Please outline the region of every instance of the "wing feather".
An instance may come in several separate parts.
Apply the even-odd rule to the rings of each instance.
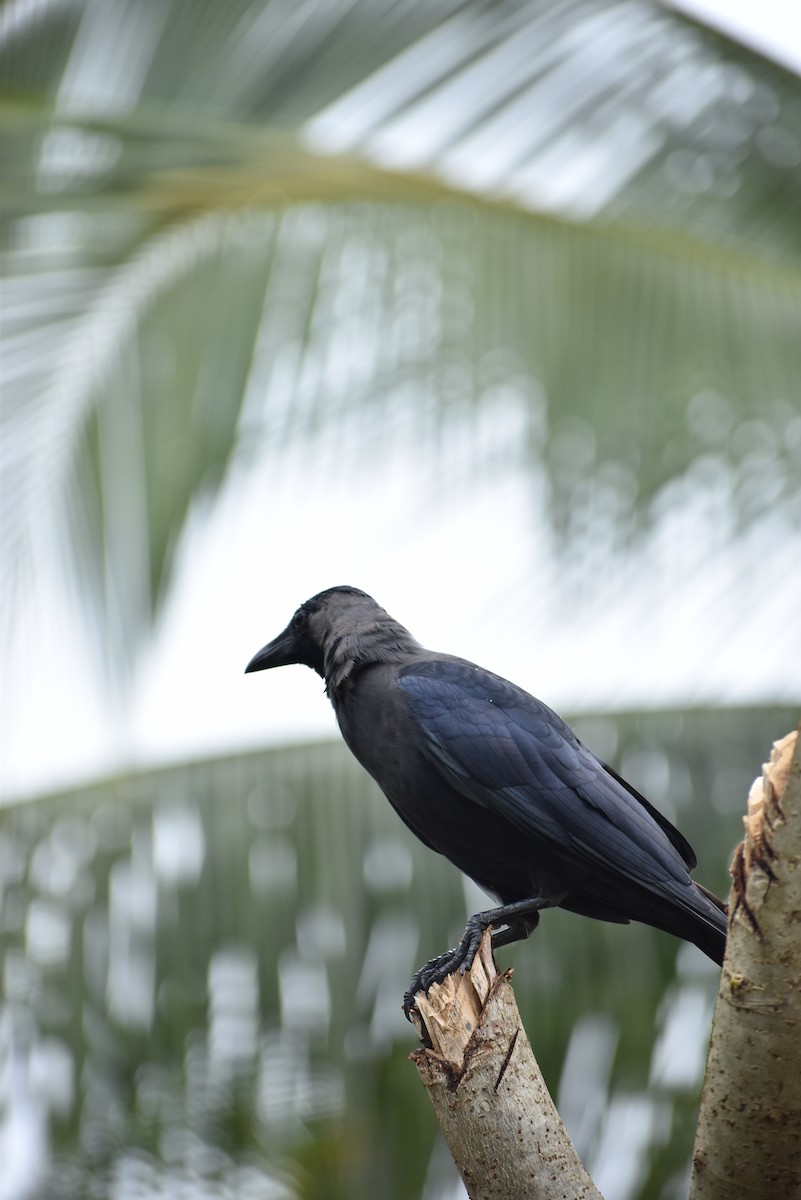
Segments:
[[[668,880],[680,885],[680,892],[691,886],[686,869],[696,861],[690,846],[665,818],[589,750],[558,714],[509,682],[459,659],[440,659],[411,664],[399,673],[398,683],[408,697],[412,712],[425,737],[425,754],[458,792],[473,802],[489,808],[520,831],[571,862],[581,861],[590,869],[663,889]]]

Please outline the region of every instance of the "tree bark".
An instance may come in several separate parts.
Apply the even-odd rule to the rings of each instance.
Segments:
[[[418,1011],[413,1015],[426,1047],[411,1054],[471,1200],[603,1200],[578,1157],[544,1083],[521,1022],[509,980],[511,972],[497,974],[488,930],[469,974],[452,976],[417,999]]]
[[[745,837],[732,863],[731,916],[726,957],[722,971],[694,1153],[690,1200],[801,1200],[801,737],[794,732],[775,744],[772,755],[750,792]]]

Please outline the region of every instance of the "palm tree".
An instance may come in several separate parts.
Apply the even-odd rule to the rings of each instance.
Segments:
[[[112,702],[124,727],[160,619],[187,620],[179,567],[221,503],[240,521],[259,504],[258,589],[280,575],[286,510],[310,512],[289,534],[317,555],[348,540],[331,521],[354,504],[371,550],[390,540],[397,573],[420,559],[422,542],[466,512],[485,565],[429,549],[433,588],[458,580],[469,620],[492,613],[511,657],[535,624],[541,671],[556,687],[567,658],[600,662],[568,696],[574,707],[643,706],[651,646],[674,635],[718,634],[726,649],[670,676],[655,703],[790,700],[798,693],[797,597],[785,579],[798,555],[799,478],[801,84],[791,72],[656,3],[282,3],[20,0],[2,7],[4,405],[2,459],[6,677],[20,701],[8,721],[12,787],[35,784],[38,739],[57,744],[60,724],[40,702],[78,692],[95,728]],[[71,862],[86,935],[79,977],[54,960],[102,1017],[120,1069],[109,1110],[100,1088],[80,1111],[83,1148],[93,1112],[110,1110],[156,1174],[188,1159],[164,1150],[166,1101],[203,1060],[203,1117],[186,1118],[193,1135],[228,1155],[222,1172],[245,1171],[242,1146],[266,1148],[274,1194],[347,1195],[398,1174],[397,1195],[437,1194],[427,1149],[402,1181],[397,1169],[414,1137],[431,1137],[401,1058],[378,1053],[404,1032],[380,986],[383,921],[414,958],[399,896],[414,877],[416,911],[458,926],[463,899],[430,873],[328,746],[128,775],[124,782],[8,812],[3,825],[33,872],[20,880],[19,945],[27,948],[12,1000],[28,1001],[50,968],[30,930],[57,921],[52,864]],[[595,723],[595,733],[638,758],[656,791],[688,773],[731,814],[767,744],[789,721],[765,709],[742,720],[734,787],[707,775],[733,725],[679,718]],[[694,972],[637,931],[653,977],[615,1057],[614,1038],[595,1037],[615,1082],[599,1068],[598,1098],[640,1092],[660,995],[695,988]],[[330,986],[338,999],[357,978],[356,1014],[332,999],[332,1018],[258,1025],[249,1056],[208,1050],[228,1019],[247,1024],[251,1008],[225,1009],[226,979],[277,1015],[281,988]],[[552,1017],[553,1047],[539,1052],[556,1080],[568,1040],[600,1030],[591,976],[564,965],[577,1006]],[[650,1110],[641,1191],[669,1178],[688,1145],[660,1149],[657,1110]],[[623,954],[606,930],[577,933],[590,963]],[[206,988],[222,1013],[207,1045],[169,1043],[204,1024]],[[76,1026],[64,1040],[92,1077],[92,1040]],[[140,926],[124,901],[141,887],[160,923]],[[691,1125],[693,1078],[684,1097],[669,1095],[676,1129]],[[65,1105],[64,1155],[76,1154],[77,1109]],[[79,885],[91,865],[96,894],[110,897],[97,911]],[[378,1099],[393,1111],[394,1131],[369,1123]],[[100,1139],[94,1161],[135,1170]],[[620,1001],[632,995],[632,972],[616,959]],[[352,896],[354,862],[369,882],[363,905]],[[604,1157],[598,1122],[585,1138]],[[758,671],[742,665],[761,639]],[[157,992],[172,1021],[158,1025]],[[320,807],[339,801],[321,830]],[[695,828],[711,838],[712,811]],[[549,985],[528,978],[541,1003]]]

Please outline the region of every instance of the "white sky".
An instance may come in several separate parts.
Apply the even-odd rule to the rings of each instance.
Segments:
[[[667,0],[666,6],[696,17],[710,26],[724,32],[772,58],[777,62],[801,74],[801,0]]]
[[[755,529],[736,554],[720,550],[720,507],[714,493],[689,489],[658,525],[643,556],[627,561],[600,545],[575,566],[575,579],[557,579],[547,535],[536,517],[530,482],[517,475],[478,486],[447,501],[439,499],[409,456],[397,455],[335,485],[309,474],[301,460],[258,472],[230,486],[207,528],[189,534],[169,609],[143,663],[132,703],[114,714],[92,681],[89,656],[61,611],[44,601],[28,610],[28,625],[18,630],[6,695],[15,697],[3,721],[3,785],[8,798],[126,766],[202,756],[237,748],[336,734],[333,714],[317,675],[302,666],[244,676],[249,657],[283,628],[300,602],[323,588],[346,582],[370,592],[426,645],[462,655],[513,679],[563,712],[801,698],[801,628],[794,614],[798,590],[789,587],[801,548],[774,522]],[[759,587],[760,603],[743,606],[742,592]]]

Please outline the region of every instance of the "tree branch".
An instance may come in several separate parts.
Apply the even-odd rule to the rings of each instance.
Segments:
[[[472,1200],[603,1200],[578,1157],[544,1083],[521,1021],[509,980],[511,971],[497,975],[488,929],[470,972],[450,976],[439,986],[433,986],[428,996],[418,993],[414,1018],[425,1045],[411,1055],[426,1088],[441,1128]]]
[[[721,978],[694,1153],[691,1200],[752,1200],[763,1197],[800,1200],[801,1188],[801,738],[794,732],[775,744],[770,760],[750,791],[744,842],[736,850],[732,866],[731,913],[727,950]]]

